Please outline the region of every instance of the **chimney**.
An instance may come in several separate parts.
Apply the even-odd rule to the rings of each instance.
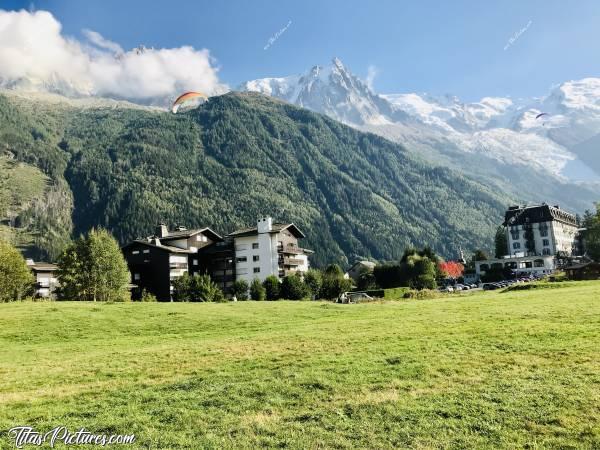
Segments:
[[[259,234],[262,233],[267,233],[272,231],[272,218],[270,217],[264,217],[257,220],[257,231]]]
[[[167,226],[163,223],[160,223],[156,228],[155,235],[159,238],[163,238],[167,236],[169,234]]]

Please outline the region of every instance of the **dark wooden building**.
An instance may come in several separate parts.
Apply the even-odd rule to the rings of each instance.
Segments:
[[[600,279],[600,263],[594,262],[588,262],[565,267],[564,269],[569,279],[574,280],[596,280]]]
[[[132,299],[140,299],[143,290],[153,293],[159,301],[168,301],[172,299],[173,280],[187,272],[191,275],[197,274],[208,273],[224,292],[228,291],[235,279],[235,269],[233,249],[233,245],[209,228],[195,229],[186,229],[181,227],[174,231],[169,231],[165,225],[159,225],[154,236],[134,241],[122,248],[126,260],[131,274],[131,281],[134,286],[132,290]]]

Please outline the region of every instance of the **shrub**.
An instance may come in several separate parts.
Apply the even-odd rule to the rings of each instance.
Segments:
[[[321,290],[321,298],[334,299],[338,297],[341,293],[349,291],[352,289],[352,284],[351,280],[344,278],[343,272],[339,266],[335,264],[328,266],[323,274],[323,278]]]
[[[270,275],[264,280],[263,285],[265,289],[266,293],[266,299],[271,301],[279,299],[280,295],[280,283],[278,278],[274,275]]]
[[[239,300],[248,300],[248,296],[249,286],[248,282],[242,279],[237,280],[233,283],[232,290],[232,294]]]
[[[260,301],[265,300],[266,294],[266,290],[258,278],[254,278],[251,284],[250,285],[250,296],[252,300],[255,300]]]
[[[157,302],[157,299],[155,295],[145,289],[143,289],[141,295],[140,301],[143,302]]]
[[[314,269],[309,269],[304,276],[304,282],[311,296],[314,300],[320,293],[321,288],[323,279],[322,273],[318,270]]]
[[[304,283],[300,275],[295,274],[293,275],[289,275],[284,278],[281,285],[281,297],[286,299],[293,300],[300,300],[307,297],[310,293],[308,287]]]

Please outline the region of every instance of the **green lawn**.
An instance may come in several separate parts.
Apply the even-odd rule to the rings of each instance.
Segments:
[[[354,305],[340,305],[317,302],[240,302],[233,304],[123,304],[29,303],[0,305],[0,430],[27,424],[45,431],[64,424],[73,430],[83,427],[97,433],[136,433],[136,448],[422,448],[600,448],[600,282],[584,282],[555,289],[481,293],[429,300],[410,300]],[[0,448],[12,448],[5,432],[0,435]]]

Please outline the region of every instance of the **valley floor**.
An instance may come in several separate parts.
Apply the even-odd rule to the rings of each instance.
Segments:
[[[13,448],[5,431],[16,425],[30,425],[43,432],[63,424],[74,431],[82,427],[99,434],[136,434],[136,444],[120,448],[429,448],[600,448],[600,282],[583,282],[561,288],[506,292],[484,292],[431,300],[391,301],[371,304],[341,305],[318,302],[240,302],[233,304],[157,304],[25,303],[0,305],[0,431],[0,448]]]

